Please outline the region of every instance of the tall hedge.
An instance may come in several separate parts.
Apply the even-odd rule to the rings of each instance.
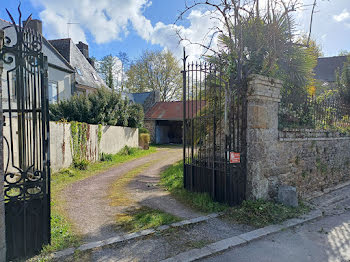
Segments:
[[[50,104],[50,120],[54,121],[58,121],[62,120],[84,122],[90,124],[98,124],[118,126],[141,127],[142,125],[144,115],[142,106],[130,103],[127,99],[123,99],[120,93],[112,91],[106,88],[102,87],[87,95],[83,94],[72,96],[70,99],[61,101],[56,104]]]

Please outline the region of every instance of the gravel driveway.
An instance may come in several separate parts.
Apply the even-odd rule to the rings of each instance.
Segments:
[[[66,202],[66,211],[69,218],[73,224],[75,230],[82,235],[85,241],[95,241],[107,238],[113,236],[117,233],[114,227],[116,214],[123,212],[128,207],[114,206],[110,206],[108,199],[108,189],[113,182],[129,172],[150,162],[155,163],[143,171],[129,184],[127,189],[137,204],[163,210],[183,218],[192,218],[200,215],[185,207],[168,195],[170,194],[158,186],[159,176],[160,172],[170,165],[180,160],[182,156],[182,150],[179,148],[161,148],[155,153],[126,163],[99,174],[77,182],[67,187],[62,193]]]

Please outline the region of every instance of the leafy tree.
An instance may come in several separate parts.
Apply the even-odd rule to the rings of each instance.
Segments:
[[[350,55],[350,51],[345,50],[341,50],[338,55],[341,56],[349,56]]]
[[[265,5],[259,5],[263,2],[258,0],[247,1],[231,0],[233,1],[197,0],[186,6],[185,10],[181,13],[179,19],[192,9],[198,6],[204,6],[209,9],[209,14],[218,22],[217,26],[212,27],[208,33],[209,41],[200,43],[194,43],[182,34],[181,29],[177,32],[182,41],[197,45],[213,54],[207,59],[214,64],[218,65],[226,71],[226,79],[229,83],[227,90],[228,94],[233,93],[238,89],[246,89],[249,75],[256,74],[277,78],[283,80],[282,99],[282,105],[293,110],[297,109],[304,103],[308,96],[308,91],[313,85],[313,77],[312,70],[316,66],[318,53],[310,40],[311,28],[306,40],[298,39],[292,14],[298,8],[297,1],[272,0],[264,1]],[[231,95],[225,97],[229,109],[233,100]],[[213,40],[218,35],[218,41]],[[217,47],[212,45],[217,42]]]
[[[50,120],[57,121],[62,120],[84,122],[90,124],[99,124],[119,126],[140,127],[142,126],[143,114],[143,110],[141,106],[136,106],[129,103],[127,99],[122,99],[121,94],[117,92],[114,92],[106,88],[102,87],[93,92],[88,94],[74,95],[71,99],[58,102],[57,104],[50,104]]]
[[[103,57],[101,61],[99,61],[99,65],[98,70],[101,76],[104,80],[106,84],[111,90],[115,90],[114,76],[113,73],[116,66],[117,66],[116,63],[115,56],[114,58],[111,54]]]
[[[341,97],[343,103],[349,106],[350,106],[350,55],[349,55],[346,62],[345,62],[341,71],[338,69],[336,72],[336,82],[339,92],[340,97]]]
[[[158,91],[160,92],[160,97],[162,101],[169,101],[181,99],[182,83],[181,68],[177,60],[170,51],[146,51],[132,64],[127,72],[128,81],[127,84],[129,91],[133,92]]]

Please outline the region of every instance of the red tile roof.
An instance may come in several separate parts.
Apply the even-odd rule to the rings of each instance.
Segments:
[[[154,105],[145,115],[145,119],[152,120],[183,120],[183,102],[181,101],[174,101],[172,102],[159,102]],[[187,115],[190,116],[194,116],[198,113],[202,107],[203,109],[205,105],[205,101],[187,101],[186,104]]]

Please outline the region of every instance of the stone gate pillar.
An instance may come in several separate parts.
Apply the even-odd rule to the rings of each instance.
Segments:
[[[3,64],[0,60],[0,261],[5,261],[6,259],[6,251],[5,230],[5,214],[4,197],[3,190],[4,183],[3,156],[3,126],[2,105],[2,80]],[[3,45],[4,39],[4,31],[0,29],[0,49],[1,51]]]
[[[268,188],[268,173],[277,157],[274,153],[274,148],[278,143],[278,108],[280,100],[280,90],[282,86],[282,81],[258,75],[251,75],[248,81],[247,104],[247,195],[247,199],[269,199]]]

